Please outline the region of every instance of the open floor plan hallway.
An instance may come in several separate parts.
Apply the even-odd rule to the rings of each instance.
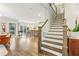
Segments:
[[[7,47],[8,52],[7,56],[31,56],[38,55],[38,37],[34,37],[31,35],[27,35],[23,36],[25,35],[18,37],[13,38],[15,37],[10,38],[12,39],[11,40],[10,48]]]

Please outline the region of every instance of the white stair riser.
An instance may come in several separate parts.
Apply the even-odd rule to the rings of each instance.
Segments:
[[[63,35],[63,32],[47,32],[50,34],[59,34]]]
[[[63,31],[63,29],[51,29],[48,31]]]
[[[61,22],[57,21],[59,22],[55,22],[52,24],[57,23],[63,23],[65,22]]]
[[[59,40],[53,39],[44,39],[46,38],[42,39],[45,40],[53,42],[63,43],[63,40]]]
[[[58,56],[62,56],[62,54],[58,52],[52,50],[42,47],[41,46],[41,50],[47,51],[48,52],[52,54],[54,54]]]
[[[63,27],[49,27],[52,28],[62,28],[63,30]]]
[[[59,38],[63,38],[63,36],[60,36],[56,35],[58,36],[54,35],[45,35],[45,37],[50,37]]]
[[[61,21],[58,21],[54,23],[63,23],[63,21],[59,22]]]
[[[63,24],[53,24],[55,25],[50,25],[53,26],[63,26]]]
[[[59,48],[57,49],[62,49],[62,46],[53,44],[48,43],[44,42],[42,42],[42,44],[52,47]]]

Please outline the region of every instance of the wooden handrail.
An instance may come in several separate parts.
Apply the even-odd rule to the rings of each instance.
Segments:
[[[51,3],[48,3],[50,7],[54,12],[56,14],[57,14],[53,8],[51,7]],[[53,3],[53,4],[56,9],[57,12],[57,10],[56,5]]]
[[[43,28],[48,21],[48,18],[44,23],[41,28]]]
[[[56,15],[57,13],[57,5],[56,7],[55,3],[52,4],[55,6],[56,10]]]
[[[38,56],[41,51],[41,47],[40,49],[41,45],[41,31],[43,30],[41,30],[45,25],[48,21],[48,18],[41,27],[37,27],[39,28],[39,33],[38,38],[39,36],[38,43]]]

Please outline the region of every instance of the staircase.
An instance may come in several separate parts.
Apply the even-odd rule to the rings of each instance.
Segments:
[[[63,32],[64,26],[63,28],[64,24],[64,20],[58,19],[52,24],[51,25],[49,29],[49,31],[44,34],[44,38],[42,40],[41,47],[41,51],[44,55],[49,56],[62,56],[64,54],[62,53],[63,49],[62,51],[63,45]]]

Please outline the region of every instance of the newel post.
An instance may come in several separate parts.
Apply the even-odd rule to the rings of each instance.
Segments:
[[[63,54],[64,56],[68,56],[68,44],[67,44],[68,42],[67,38],[68,40],[67,35],[67,30],[66,19],[62,19],[64,20],[64,24],[63,28],[64,26],[63,32],[63,36],[64,34],[63,39]]]
[[[39,52],[41,51],[41,27],[38,27],[38,54],[39,56]]]

